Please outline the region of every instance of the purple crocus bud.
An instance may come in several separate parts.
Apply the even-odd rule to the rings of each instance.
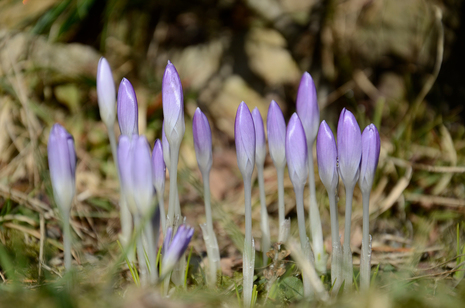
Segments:
[[[328,192],[333,191],[337,188],[339,177],[337,169],[337,149],[335,139],[333,133],[331,129],[326,122],[327,121],[322,121],[319,128],[317,140],[316,145],[317,154],[318,168],[319,175],[321,180]]]
[[[308,175],[307,164],[308,163],[307,148],[306,138],[304,129],[298,115],[294,113],[291,118],[287,127],[285,147],[287,161],[289,174],[292,184],[296,187],[304,187]]]
[[[132,146],[130,137],[126,135],[121,135],[119,139],[118,147],[117,152],[117,161],[119,168],[121,183],[124,194],[128,197],[132,197],[132,181],[131,177],[132,163]],[[132,140],[135,140],[139,137],[136,135],[134,135]]]
[[[168,226],[164,242],[163,254],[162,269],[162,276],[164,276],[172,270],[172,269],[179,260],[186,250],[194,232],[194,228],[181,224],[178,228],[176,233],[171,240],[172,228]]]
[[[199,168],[202,173],[210,171],[212,164],[212,138],[211,129],[207,118],[203,112],[198,107],[194,113],[193,122],[193,130],[194,144],[196,156]]]
[[[362,152],[361,157],[360,172],[359,185],[363,193],[364,192],[370,191],[373,184],[374,177],[378,163],[380,150],[380,139],[378,131],[374,124],[369,124],[364,130],[362,134]]]
[[[278,104],[273,100],[272,100],[268,110],[267,121],[268,142],[269,146],[270,155],[276,167],[284,167],[286,163],[285,143],[286,135],[286,125],[284,117],[282,112]]]
[[[73,138],[60,124],[54,124],[50,132],[47,148],[48,152],[48,158],[50,174],[54,197],[55,201],[62,212],[69,212],[71,207],[73,198],[75,194],[75,180],[76,158]]]
[[[297,113],[301,120],[306,133],[307,143],[311,143],[309,146],[313,143],[317,135],[319,123],[319,110],[315,85],[313,80],[311,76],[308,72],[305,72],[302,77],[297,93],[296,104]]]
[[[354,187],[359,177],[359,171],[362,147],[360,128],[353,114],[344,108],[341,113],[338,124],[337,131],[337,143],[339,167],[339,173],[345,186]]]
[[[183,95],[183,91],[181,81],[177,71],[173,64],[169,60],[164,73],[162,84],[162,94],[164,122],[164,126],[167,139],[172,147],[179,147],[185,131]]]
[[[163,192],[165,187],[166,173],[166,166],[163,157],[163,151],[161,141],[158,139],[156,139],[153,149],[152,154],[152,169],[153,183],[156,190]]]
[[[130,137],[134,134],[138,134],[138,107],[136,95],[133,87],[131,83],[125,78],[123,78],[120,84],[118,91],[117,107],[118,119],[121,134],[126,135]]]
[[[103,121],[107,127],[112,127],[114,123],[116,116],[116,95],[115,86],[112,74],[111,69],[107,60],[103,57],[101,57],[98,64],[97,77],[97,89],[98,101],[100,116]]]
[[[235,140],[237,160],[240,172],[241,172],[243,177],[247,178],[251,177],[254,168],[255,160],[255,149],[256,145],[255,130],[252,116],[245,102],[241,102],[237,110],[235,121]]]
[[[131,176],[132,180],[133,194],[134,199],[139,211],[142,215],[149,212],[152,204],[152,200],[154,192],[152,172],[152,165],[150,148],[145,136],[139,136],[135,142],[133,151]]]
[[[265,137],[264,126],[261,114],[257,107],[252,111],[252,115],[255,131],[256,141],[255,156],[256,164],[262,166],[264,163],[266,156],[266,139]]]
[[[170,165],[170,146],[167,138],[165,133],[164,126],[164,122],[163,120],[162,129],[162,142],[163,156],[165,163],[165,164],[169,171]]]

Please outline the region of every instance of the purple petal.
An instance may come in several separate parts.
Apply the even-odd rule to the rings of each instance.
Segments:
[[[337,149],[335,139],[332,131],[326,122],[322,121],[319,129],[318,134],[316,145],[317,152],[318,170],[319,175],[322,182],[325,186],[328,191],[334,191],[336,188],[338,183],[339,177],[337,170]]]
[[[286,163],[285,147],[286,131],[286,125],[284,117],[282,112],[278,104],[273,100],[272,100],[268,110],[267,122],[268,140],[270,155],[272,158],[275,165],[284,167]]]
[[[362,151],[360,169],[360,175],[359,184],[363,192],[371,190],[376,170],[378,164],[380,149],[380,139],[378,131],[374,124],[371,124],[365,128],[362,134]]]
[[[175,142],[176,144],[180,143],[184,133],[184,117],[183,94],[182,84],[178,72],[172,63],[168,61],[163,78],[162,85],[162,91],[163,111],[165,122],[164,122],[166,137],[170,143]]]
[[[133,87],[131,83],[125,78],[123,78],[120,84],[118,91],[118,101],[117,105],[118,119],[121,134],[126,135],[130,137],[134,134],[138,134],[138,107],[136,95]]]
[[[164,122],[163,120],[162,129],[162,142],[163,156],[165,163],[166,166],[169,170],[170,166],[170,146],[167,138],[165,133],[164,126]]]
[[[288,166],[289,175],[294,186],[301,185],[303,186],[306,182],[308,174],[307,165],[308,160],[307,151],[307,146],[305,132],[298,115],[295,112],[290,119],[287,129],[285,146],[286,152],[286,158]]]
[[[306,133],[307,138],[307,142],[313,143],[317,134],[319,125],[319,110],[315,85],[311,76],[309,73],[305,72],[302,77],[297,93],[296,104],[297,113],[301,120]]]
[[[165,163],[163,157],[163,151],[161,141],[158,139],[156,139],[153,149],[152,154],[152,169],[153,181],[155,189],[162,192],[164,191],[166,176],[166,168]]]
[[[119,139],[118,147],[117,152],[117,160],[119,168],[121,182],[123,190],[126,195],[132,194],[132,181],[131,176],[132,164],[131,141],[129,137],[125,135],[121,135]]]
[[[134,199],[139,210],[143,214],[149,212],[152,202],[154,190],[152,179],[152,169],[151,154],[148,142],[145,136],[140,136],[135,143],[132,165],[132,173],[133,189]]]
[[[116,99],[116,95],[115,86],[111,69],[107,60],[103,57],[101,57],[98,64],[97,77],[97,88],[98,102],[100,114],[102,121],[108,126],[113,125],[116,115],[115,109]]]
[[[235,140],[237,159],[238,165],[243,177],[250,177],[253,171],[255,162],[255,142],[256,144],[255,135],[255,130],[253,121],[252,116],[245,102],[241,102],[237,110],[235,122]]]
[[[255,155],[256,162],[257,166],[258,164],[263,165],[266,157],[266,141],[264,129],[264,126],[261,114],[257,107],[252,111],[252,115],[255,131],[256,142]]]
[[[211,129],[207,117],[202,112],[199,107],[197,108],[194,115],[193,120],[193,130],[194,144],[196,155],[197,160],[199,168],[202,172],[209,172],[211,168],[212,164],[212,140]]]
[[[343,181],[345,186],[354,186],[358,180],[362,146],[361,139],[361,134],[359,126],[353,114],[344,108],[341,113],[338,124],[337,131],[337,146],[338,150],[339,172]]]

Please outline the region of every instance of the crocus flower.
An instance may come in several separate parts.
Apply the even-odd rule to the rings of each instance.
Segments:
[[[241,172],[244,178],[251,177],[254,168],[255,160],[255,151],[256,143],[255,130],[252,116],[245,102],[241,102],[239,106],[236,114],[235,125],[235,141],[238,165]]]
[[[170,167],[170,146],[167,138],[165,132],[164,126],[164,122],[163,120],[162,129],[162,141],[163,157],[165,164],[169,171]]]
[[[162,277],[169,273],[184,254],[193,235],[194,229],[183,224],[178,227],[176,234],[172,238],[172,227],[168,227],[166,233],[163,246]]]
[[[318,131],[319,123],[319,109],[317,99],[317,95],[315,85],[311,76],[308,72],[305,72],[302,77],[297,93],[296,104],[297,113],[300,118],[306,134],[307,142],[312,144],[316,137]]]
[[[285,144],[286,132],[286,125],[284,117],[282,112],[278,104],[273,100],[272,100],[268,110],[267,121],[268,142],[269,146],[270,155],[276,167],[281,167],[285,166],[286,162]]]
[[[171,147],[179,146],[182,140],[185,130],[183,95],[183,91],[181,81],[177,71],[173,64],[169,60],[163,77],[162,86],[162,95],[165,133]]]
[[[378,131],[374,124],[371,124],[365,128],[362,134],[362,152],[361,157],[360,172],[359,185],[362,191],[367,191],[371,190],[373,183],[375,173],[378,163],[379,156],[380,150],[380,139]]]
[[[152,169],[151,153],[150,150],[149,145],[145,136],[139,136],[135,142],[133,151],[131,176],[132,182],[133,196],[139,211],[143,215],[147,214],[150,210],[152,202],[154,191]]]
[[[256,164],[258,164],[263,165],[266,157],[266,141],[264,129],[264,126],[261,114],[257,107],[252,111],[252,115],[255,131],[256,141],[255,156]]]
[[[131,174],[132,166],[132,143],[130,138],[126,135],[121,135],[119,139],[118,147],[117,152],[117,160],[119,168],[120,174],[121,184],[125,197],[132,200],[133,195]],[[132,141],[136,140],[138,137],[138,135],[134,135]],[[128,204],[130,207],[134,206],[133,202],[129,202]],[[137,210],[134,208],[129,208],[133,213]]]
[[[153,149],[152,154],[152,168],[153,182],[154,186],[157,191],[164,191],[166,176],[166,166],[163,157],[163,153],[162,144],[160,140],[156,139]]]
[[[285,146],[286,152],[286,157],[288,168],[290,178],[294,186],[304,186],[306,182],[308,174],[307,166],[308,162],[306,138],[304,129],[298,115],[295,112],[290,119],[287,129]]]
[[[111,69],[107,60],[103,57],[101,57],[98,64],[97,77],[97,88],[98,102],[100,114],[102,120],[107,127],[112,127],[115,120],[116,114],[115,106],[116,102],[116,95],[115,86],[112,74]]]
[[[198,107],[194,113],[193,122],[193,134],[195,151],[198,164],[199,168],[202,173],[209,172],[211,168],[212,164],[212,138],[211,129],[207,118],[203,112]]]
[[[362,147],[361,134],[359,126],[353,114],[344,108],[341,113],[338,124],[337,131],[337,142],[339,165],[339,172],[344,184],[349,187],[354,187],[359,177],[359,171]]]
[[[131,83],[124,77],[121,82],[118,90],[117,109],[118,117],[118,121],[120,129],[122,135],[125,135],[130,137],[134,134],[138,134],[138,107],[136,95],[133,87]]]
[[[317,144],[317,152],[318,170],[320,178],[323,184],[326,188],[328,192],[334,192],[336,189],[338,184],[339,178],[337,167],[337,149],[335,139],[331,129],[324,119],[321,123],[318,133]]]
[[[75,192],[75,180],[76,158],[74,147],[74,141],[72,136],[59,124],[54,124],[50,132],[47,148],[48,150],[48,157],[51,180],[55,200],[60,210],[64,213],[69,213],[72,202]]]

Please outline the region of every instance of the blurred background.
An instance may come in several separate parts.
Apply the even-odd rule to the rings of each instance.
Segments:
[[[104,124],[100,122],[95,84],[98,59],[104,55],[111,65],[116,85],[125,77],[134,85],[139,104],[139,127],[152,144],[161,136],[162,113],[161,80],[168,59],[178,68],[184,88],[186,132],[181,151],[179,181],[182,211],[189,223],[196,226],[204,220],[200,173],[197,169],[190,121],[197,106],[205,112],[213,128],[214,158],[211,181],[216,223],[226,274],[238,264],[244,209],[241,177],[237,168],[234,144],[234,118],[239,103],[244,100],[251,110],[257,106],[265,120],[270,100],[277,100],[287,120],[295,110],[296,91],[303,72],[308,71],[315,80],[322,120],[327,120],[334,132],[340,111],[345,107],[355,114],[362,130],[372,122],[378,126],[382,141],[382,151],[371,203],[374,263],[397,267],[409,262],[443,258],[453,253],[457,242],[456,225],[464,219],[465,199],[464,78],[464,6],[460,0],[429,1],[425,0],[217,0],[172,1],[110,0],[1,0],[0,8],[0,240],[5,246],[17,237],[30,248],[26,256],[37,264],[41,234],[46,234],[44,264],[60,264],[59,240],[61,235],[59,219],[53,204],[46,159],[46,144],[50,127],[58,121],[75,137],[78,160],[77,175],[77,196],[73,212],[73,228],[76,234],[75,257],[78,263],[95,262],[112,248],[119,232],[117,176]],[[272,162],[268,157],[265,172],[268,211],[271,217],[272,236],[277,237],[277,180]],[[317,175],[317,191],[327,248],[331,250],[329,215],[326,193]],[[356,255],[361,245],[361,194],[357,187],[355,194],[352,247]],[[292,185],[286,178],[286,212],[292,218],[296,217]],[[260,238],[258,185],[253,196],[254,237]],[[206,252],[197,226],[193,248],[200,256]],[[339,205],[344,203],[344,194],[341,186]],[[454,247],[451,252],[443,247]]]

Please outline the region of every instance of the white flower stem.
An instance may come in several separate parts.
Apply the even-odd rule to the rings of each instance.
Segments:
[[[143,231],[137,239],[136,250],[137,248],[137,255],[139,267],[139,275],[141,286],[146,286],[148,281],[147,276],[147,266],[145,256],[143,241],[143,237],[144,233]],[[134,225],[139,227],[140,223],[140,219],[139,215],[135,214],[134,216],[133,214],[134,220]]]
[[[363,220],[362,243],[362,251],[360,267],[360,286],[362,290],[366,290],[369,288],[370,284],[371,260],[371,248],[369,230],[369,208],[370,190],[362,192],[363,200]]]
[[[164,205],[164,191],[158,191],[158,190],[156,191],[158,202],[158,204],[160,212],[160,219],[163,233],[163,237],[166,233],[166,217]]]
[[[260,194],[261,212],[261,222],[262,242],[261,246],[263,255],[263,266],[266,266],[268,262],[268,258],[266,254],[271,247],[269,222],[268,219],[268,214],[266,204],[266,199],[264,183],[263,165],[257,165],[258,177]]]
[[[305,221],[304,204],[303,199],[304,185],[300,186],[294,186],[295,193],[296,197],[296,203],[298,224],[299,234],[301,244],[301,248],[304,253],[309,260],[311,260],[310,253],[311,255],[310,245],[309,245],[306,232]],[[307,297],[311,296],[313,293],[311,285],[309,280],[306,275],[302,275],[303,279],[304,292],[304,296]]]
[[[313,152],[312,150],[313,146],[313,141],[308,143],[308,154],[309,176],[309,199],[309,217],[310,227],[312,238],[313,250],[315,258],[315,267],[318,273],[322,274],[326,274],[326,262],[327,258],[326,254],[324,250],[323,237],[322,227],[320,214],[316,198],[315,181],[314,167]]]
[[[169,199],[168,218],[170,222],[174,222],[175,216],[180,216],[180,209],[178,209],[177,200],[175,199],[179,198],[177,188],[177,169],[179,153],[179,147],[170,147],[170,168],[169,172],[170,180]]]
[[[338,291],[342,283],[342,249],[339,236],[338,208],[336,201],[336,194],[335,190],[331,190],[333,191],[328,191],[328,195],[330,207],[331,228],[332,246],[331,274],[331,283],[333,286],[332,290],[332,294],[337,294]]]
[[[347,291],[352,288],[353,277],[353,273],[352,254],[350,246],[351,230],[351,223],[352,205],[354,186],[346,186],[346,201],[345,224],[344,242],[343,249],[343,258],[344,262],[343,269],[344,276],[343,278],[345,282],[344,286],[344,290]]]
[[[284,238],[283,239],[285,232],[282,230],[285,219],[285,214],[284,193],[284,166],[277,166],[276,169],[277,169],[278,187],[278,205],[279,227],[279,235],[278,242],[284,242],[288,239]]]
[[[248,247],[252,246],[252,224],[251,211],[252,213],[251,206],[251,178],[252,177],[248,176],[244,178],[244,187],[245,209],[245,242],[248,246]]]
[[[253,288],[254,262],[255,253],[252,235],[252,229],[251,206],[251,176],[244,176],[244,188],[245,210],[245,237],[243,257],[243,293],[244,307],[250,307]]]
[[[147,242],[147,249],[146,249],[149,261],[150,267],[150,282],[152,285],[156,284],[156,283],[158,279],[156,261],[156,252],[154,239],[153,234],[153,227],[151,222],[150,220],[146,223],[145,228],[145,234]]]
[[[71,234],[69,211],[65,212],[67,213],[62,213],[63,219],[63,235],[64,257],[64,263],[66,271],[69,272],[71,269],[72,264],[71,247]]]

